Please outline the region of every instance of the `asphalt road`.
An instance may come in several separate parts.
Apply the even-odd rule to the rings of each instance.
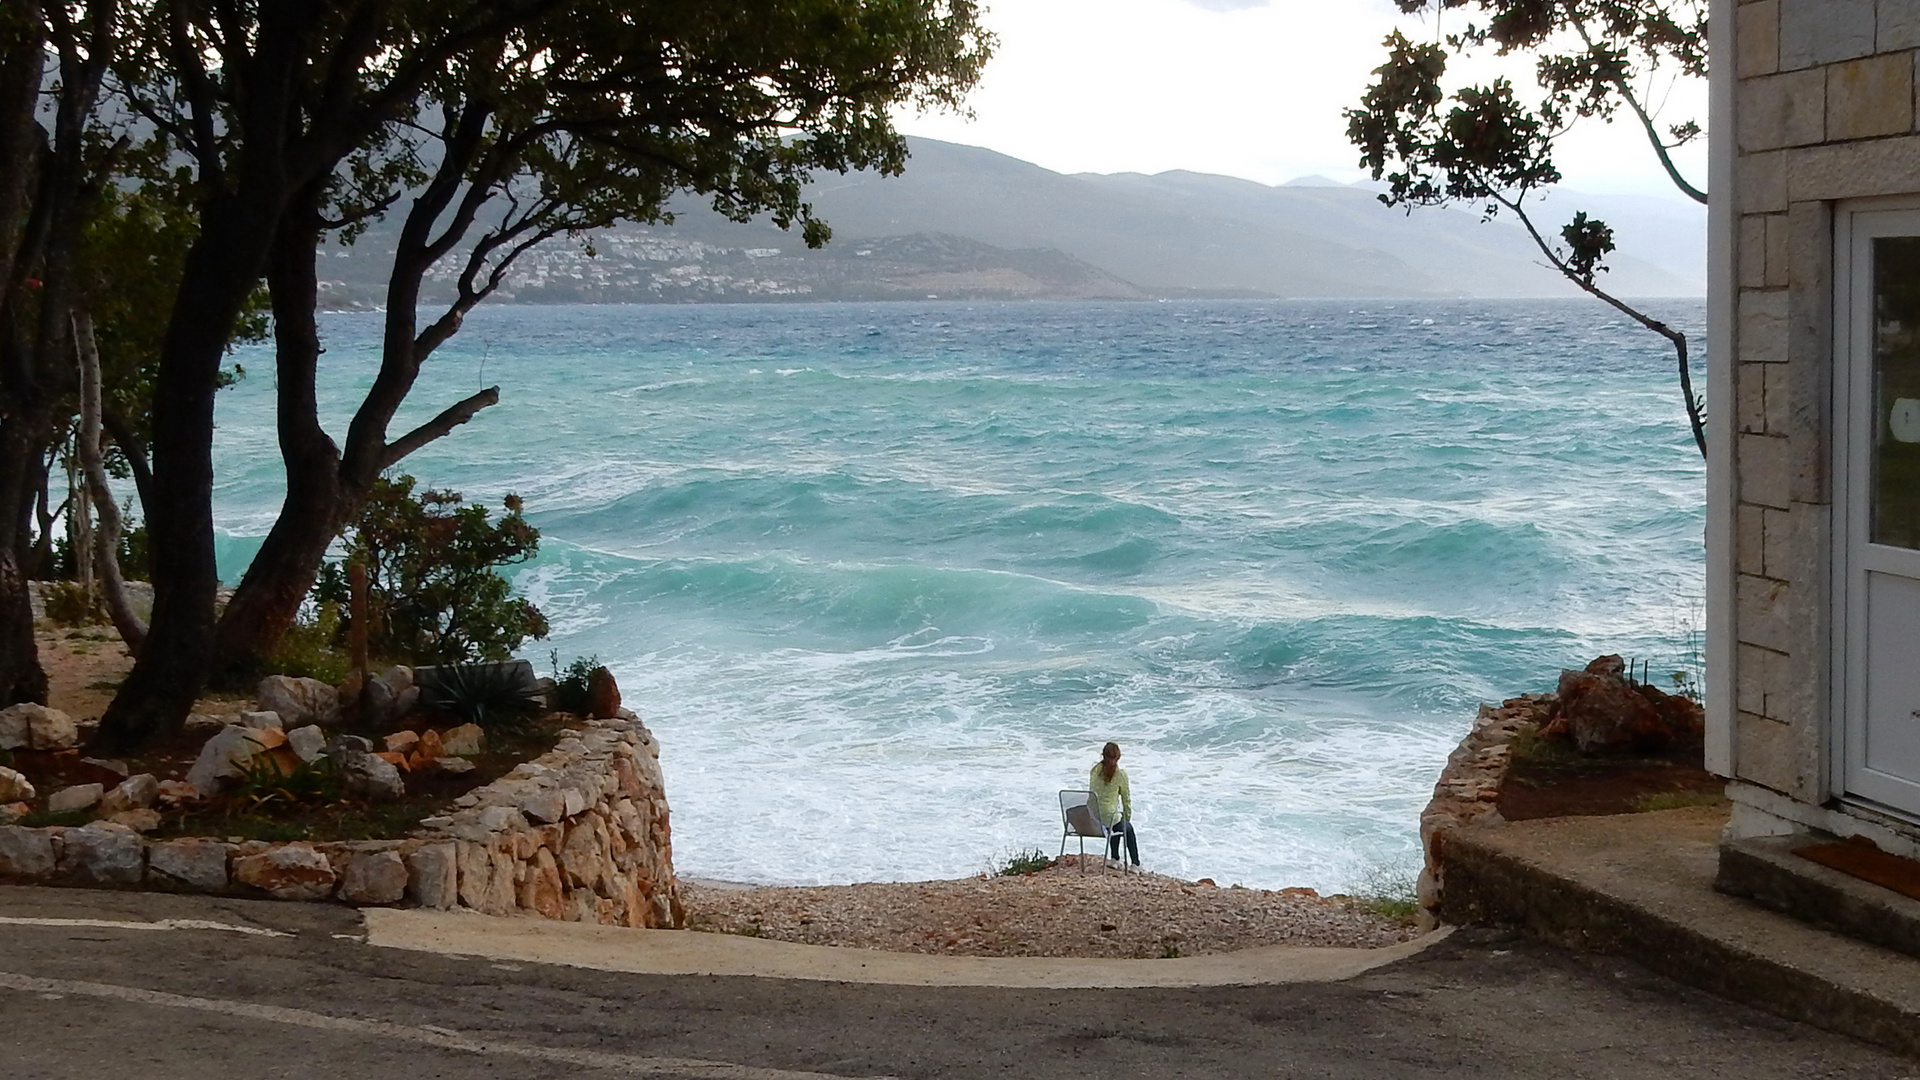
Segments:
[[[710,1080],[833,1080],[837,1078],[1348,1078],[1859,1078],[1920,1080],[1920,1063],[1694,992],[1627,963],[1581,958],[1508,936],[1466,930],[1416,957],[1343,983],[1212,989],[1064,991],[894,987],[744,978],[639,976],[537,964],[511,964],[374,948],[361,942],[359,917],[345,907],[0,887],[0,1079],[127,1077],[149,1080],[234,1080],[366,1077],[521,1080],[632,1076]],[[146,922],[199,919],[241,929],[135,929],[70,921]]]

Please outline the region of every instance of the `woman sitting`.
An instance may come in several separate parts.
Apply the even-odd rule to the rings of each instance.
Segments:
[[[1122,753],[1116,742],[1108,742],[1103,748],[1101,761],[1091,768],[1088,787],[1093,794],[1093,807],[1101,823],[1108,828],[1109,838],[1108,859],[1119,859],[1123,837],[1132,866],[1138,868],[1140,863],[1135,833],[1131,821],[1131,804],[1128,774],[1117,766]]]

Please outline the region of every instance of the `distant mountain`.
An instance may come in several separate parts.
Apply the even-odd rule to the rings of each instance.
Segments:
[[[810,186],[806,197],[833,228],[834,241],[816,252],[767,223],[733,224],[690,200],[677,207],[673,226],[625,226],[595,239],[596,258],[561,243],[536,251],[510,276],[501,299],[535,302],[887,299],[925,297],[995,299],[1126,299],[1173,296],[1274,297],[1560,296],[1577,292],[1550,269],[1517,224],[1456,209],[1395,210],[1382,205],[1368,188],[1310,176],[1281,186],[1183,170],[1156,174],[1061,174],[986,149],[910,138],[912,155],[904,176],[828,175]],[[1555,229],[1580,208],[1609,221],[1621,242],[1606,282],[1625,296],[1700,296],[1704,291],[1705,211],[1678,200],[1557,193],[1544,206],[1541,225]],[[326,264],[333,306],[378,304],[381,265],[394,225],[389,222]]]

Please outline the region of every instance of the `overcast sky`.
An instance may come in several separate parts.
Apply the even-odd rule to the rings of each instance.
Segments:
[[[1275,183],[1314,173],[1347,182],[1363,176],[1345,136],[1341,109],[1356,102],[1384,55],[1380,42],[1396,23],[1413,36],[1432,35],[1432,24],[1400,17],[1390,0],[989,0],[986,21],[1001,41],[971,102],[974,120],[945,115],[903,117],[900,126],[909,134],[983,146],[1063,172],[1157,172],[1181,168]],[[1673,194],[1637,129],[1596,124],[1575,136],[1560,156],[1568,187],[1591,192]],[[1681,90],[1668,107],[1673,118],[1704,114],[1704,86]],[[1685,155],[1696,183],[1704,184],[1704,146]]]

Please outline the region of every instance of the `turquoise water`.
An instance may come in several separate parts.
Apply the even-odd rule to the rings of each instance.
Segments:
[[[1104,740],[1124,745],[1148,867],[1255,886],[1344,887],[1376,865],[1415,859],[1417,812],[1478,702],[1549,686],[1559,668],[1618,651],[1668,671],[1686,662],[1702,586],[1703,468],[1687,436],[1663,342],[1589,302],[1308,302],[484,308],[427,369],[405,423],[497,382],[503,403],[406,463],[421,480],[492,501],[517,491],[544,535],[541,558],[516,573],[555,628],[528,656],[598,654],[662,740],[681,872],[780,884],[963,876],[1013,848],[1059,845],[1056,790],[1080,784]],[[281,498],[268,356],[241,356],[254,373],[220,400],[217,498],[224,576],[235,580]],[[373,373],[378,315],[327,315],[324,407],[336,434]],[[1682,301],[1660,313],[1697,333],[1704,309]]]

